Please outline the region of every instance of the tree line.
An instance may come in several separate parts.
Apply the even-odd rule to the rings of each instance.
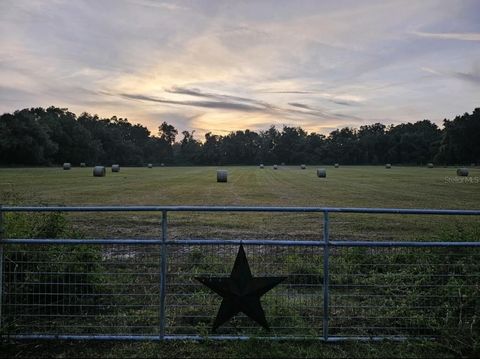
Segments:
[[[183,131],[180,136],[175,127],[163,121],[156,134],[152,134],[145,126],[131,123],[126,119],[116,117],[104,118],[84,112],[78,117],[67,109],[52,106],[48,108],[34,108],[18,110],[12,113],[6,113],[0,116],[0,165],[52,165],[69,162],[75,165],[84,162],[90,165],[115,163],[134,166],[148,163],[178,165],[275,164],[321,164],[382,164],[386,163],[420,165],[430,162],[442,165],[480,163],[480,108],[476,108],[471,114],[466,113],[451,120],[445,119],[442,128],[428,120],[389,126],[379,123],[354,128],[346,127],[332,131],[327,135],[306,131],[299,127],[284,126],[280,130],[274,126],[258,132],[248,130],[232,132],[226,135],[205,134],[203,141],[196,139],[193,131]]]

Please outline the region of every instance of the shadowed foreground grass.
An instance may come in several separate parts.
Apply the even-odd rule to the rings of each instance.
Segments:
[[[133,343],[107,342],[22,342],[3,345],[0,357],[5,358],[20,357],[43,358],[51,357],[66,358],[86,357],[97,358],[114,358],[141,357],[164,358],[307,358],[383,358],[387,357],[410,358],[455,358],[463,356],[475,357],[478,353],[464,353],[446,350],[441,342],[423,341],[391,342],[387,341],[368,343],[356,342],[332,343],[326,344],[315,341],[301,341],[267,342],[255,340],[235,342],[171,342],[163,343],[141,342]]]

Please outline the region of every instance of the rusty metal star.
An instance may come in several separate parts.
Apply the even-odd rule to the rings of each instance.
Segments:
[[[263,309],[260,300],[262,296],[285,279],[287,277],[253,277],[251,273],[247,258],[243,246],[241,244],[231,273],[229,277],[196,277],[196,279],[222,297],[223,299],[214,322],[212,329],[214,331],[223,324],[240,312],[242,312],[269,331],[269,326]]]

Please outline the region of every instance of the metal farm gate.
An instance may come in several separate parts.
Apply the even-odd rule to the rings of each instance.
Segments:
[[[412,337],[433,337],[471,321],[477,326],[480,309],[480,242],[450,242],[330,240],[329,214],[341,215],[347,213],[406,215],[479,216],[480,210],[441,210],[365,208],[275,207],[122,206],[114,207],[5,207],[0,207],[0,220],[6,212],[155,212],[161,215],[161,237],[145,239],[58,239],[2,238],[0,222],[0,337],[17,339],[98,339],[127,340],[244,339],[249,338],[292,339],[312,338],[325,341],[394,339],[401,340]],[[168,239],[168,212],[258,212],[318,213],[320,230],[317,240],[276,240]],[[266,330],[243,314],[236,315],[212,332],[212,323],[219,310],[221,298],[197,278],[228,278],[240,246],[244,248],[253,277],[283,277],[282,281],[262,296],[261,301],[270,330]]]

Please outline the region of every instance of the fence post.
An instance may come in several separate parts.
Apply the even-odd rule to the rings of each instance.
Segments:
[[[324,211],[323,232],[324,245],[323,268],[323,338],[326,343],[328,341],[329,309],[329,220],[328,211]]]
[[[0,331],[1,333],[2,325],[2,318],[3,296],[3,285],[4,287],[3,278],[4,256],[3,244],[2,242],[4,230],[3,227],[3,215],[2,206],[0,203]]]
[[[167,236],[167,211],[162,211],[162,242],[161,247],[160,280],[160,339],[163,340],[165,335],[165,301],[166,289],[167,255],[167,248],[166,244]]]

